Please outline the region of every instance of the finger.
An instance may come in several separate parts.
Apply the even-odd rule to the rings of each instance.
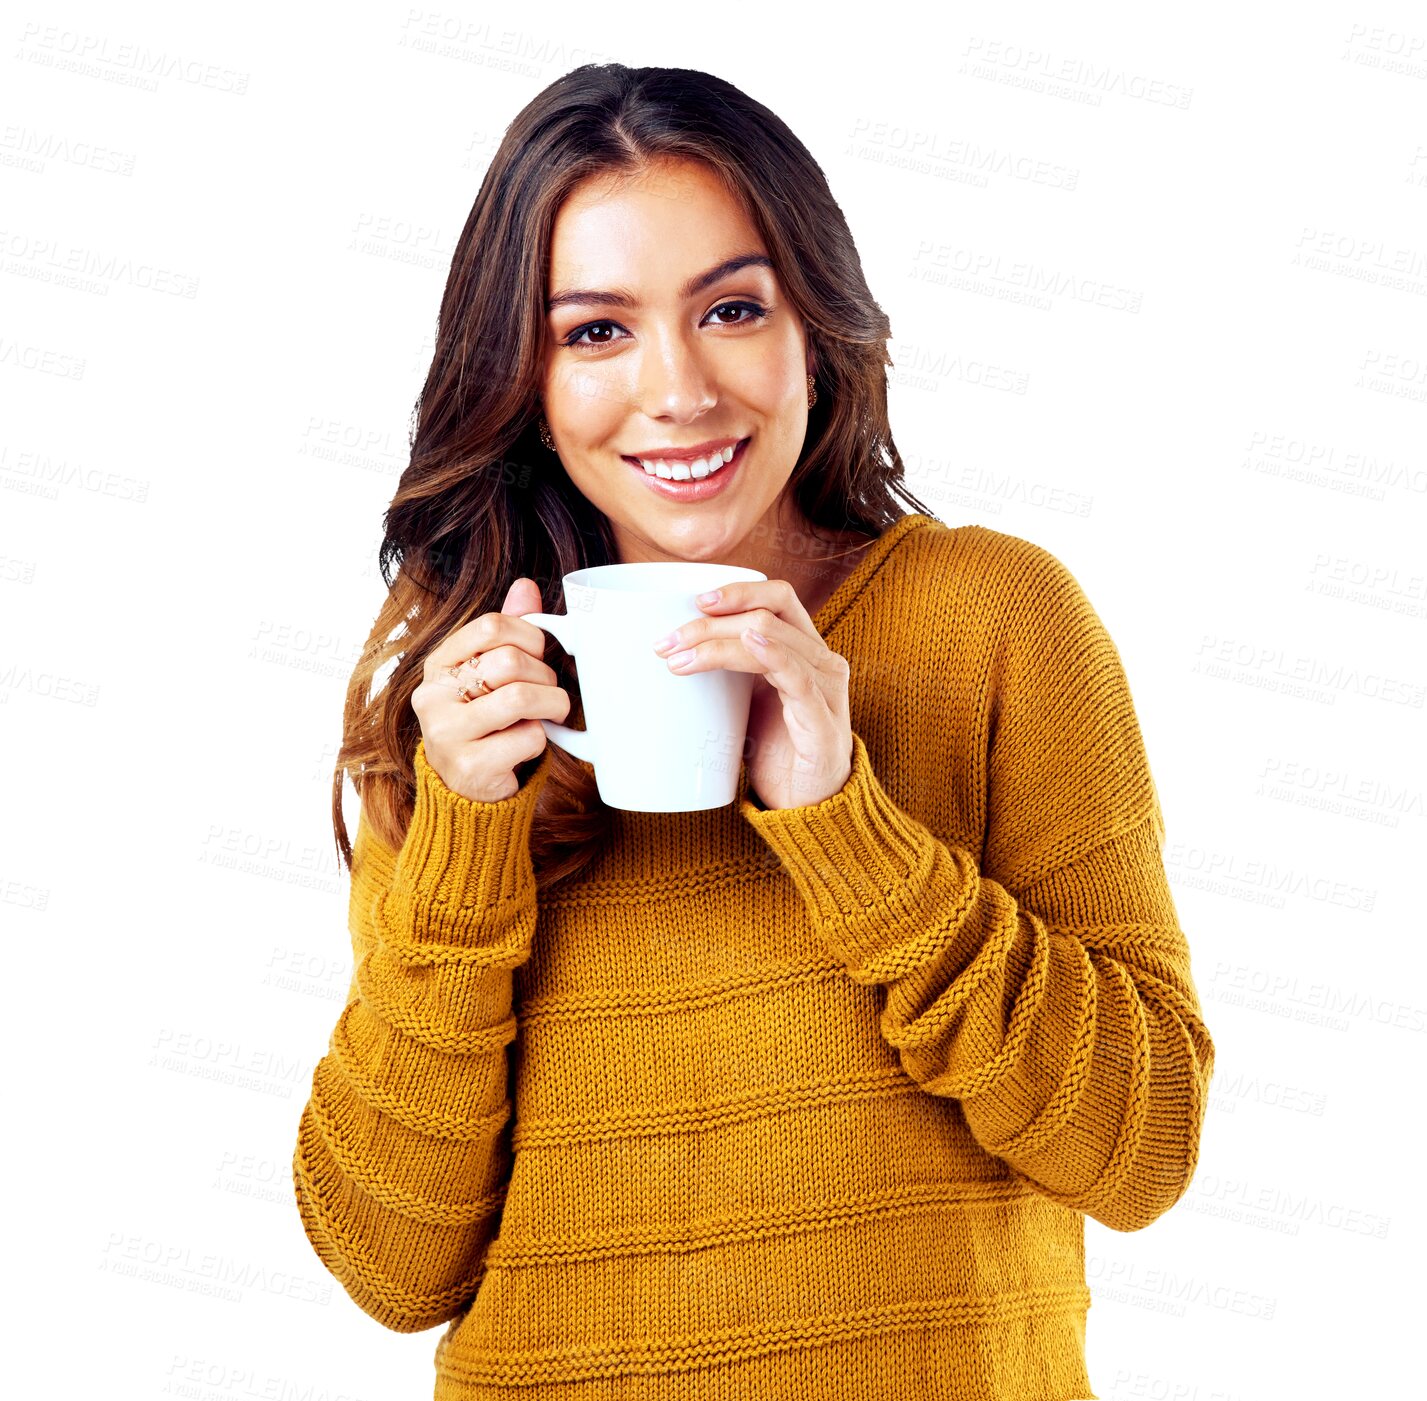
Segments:
[[[711,639],[690,650],[693,659],[681,665],[670,659],[670,670],[680,675],[721,669],[761,674],[784,695],[794,700],[806,700],[816,695],[822,698],[824,682],[804,657],[787,645],[770,638],[764,643],[757,642],[751,629],[736,637]]]
[[[484,738],[527,720],[543,718],[561,722],[567,719],[572,703],[569,693],[560,688],[518,681],[464,701],[442,688],[443,699],[435,703],[428,698],[433,688],[431,683],[424,684],[413,694],[412,705],[421,720],[423,731],[445,744]]]
[[[783,646],[792,654],[798,656],[808,667],[821,670],[828,666],[829,649],[822,637],[815,632],[811,636],[766,608],[757,608],[751,612],[725,617],[698,619],[678,629],[679,642],[664,654],[670,658],[680,651],[700,648],[720,639],[738,639],[746,629],[751,628]]]
[[[707,616],[718,616],[764,608],[782,618],[791,626],[813,636],[820,637],[805,607],[790,582],[782,579],[766,580],[741,580],[719,586],[717,602],[698,605]]]
[[[490,651],[504,645],[518,647],[537,659],[543,660],[547,639],[543,630],[511,611],[487,613],[454,630],[439,642],[426,659],[426,672],[459,664],[469,656]],[[518,579],[507,594],[506,607],[511,608],[533,599],[534,607],[522,611],[539,611],[540,602],[534,581]],[[528,588],[517,591],[523,582]]]
[[[501,609],[501,613],[515,616],[534,611],[540,611],[542,604],[539,588],[531,578],[523,576],[513,581],[508,590]]]
[[[542,660],[533,657],[521,648],[509,645],[503,645],[471,657],[465,657],[458,663],[437,673],[438,678],[447,676],[458,686],[464,685],[476,690],[478,680],[484,680],[491,688],[520,681],[540,682],[549,685],[558,685],[559,677],[555,670]]]
[[[474,694],[484,694],[480,682],[490,689],[519,682],[529,682],[555,686],[559,684],[558,674],[545,662],[531,656],[521,648],[504,644],[491,650],[466,656],[449,666],[433,667],[424,675],[423,682],[448,688],[457,694],[464,687]]]
[[[786,700],[803,709],[807,718],[811,719],[814,704],[823,717],[831,713],[833,708],[829,701],[831,678],[821,673],[817,668],[808,666],[802,657],[783,643],[765,635],[760,638],[756,630],[748,629],[740,637],[741,644],[762,666],[763,675]],[[839,655],[829,652],[828,656],[835,657]]]

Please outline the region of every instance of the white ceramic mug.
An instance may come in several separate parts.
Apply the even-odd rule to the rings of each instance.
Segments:
[[[533,612],[522,617],[552,634],[576,660],[585,730],[541,719],[549,740],[593,765],[600,799],[609,807],[633,811],[666,812],[698,811],[727,805],[735,799],[751,703],[754,673],[720,668],[683,675],[670,671],[666,657],[653,651],[657,639],[707,614],[697,605],[696,596],[730,582],[767,579],[764,573],[745,567],[699,562],[670,561],[591,566],[564,575],[565,616]]]

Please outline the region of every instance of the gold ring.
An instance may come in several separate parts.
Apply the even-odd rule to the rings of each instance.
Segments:
[[[462,668],[466,666],[473,666],[479,661],[482,654],[477,653],[459,663],[446,667],[445,669],[449,675],[455,678]]]
[[[477,678],[475,691],[463,685],[459,688],[458,695],[462,701],[468,702],[494,690],[483,678]]]
[[[477,653],[461,662],[445,668],[446,673],[455,681],[459,681],[459,675],[463,668],[469,666],[473,667],[480,659],[481,654]],[[463,684],[457,687],[458,696],[464,701],[468,701],[491,689],[483,680],[478,683],[485,689],[471,692]]]

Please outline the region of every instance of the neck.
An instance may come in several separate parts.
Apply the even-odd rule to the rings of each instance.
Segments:
[[[755,569],[772,579],[787,579],[810,616],[815,615],[855,565],[872,538],[857,530],[834,531],[816,527],[803,515],[791,493],[786,490],[734,549],[719,554],[718,563]],[[632,541],[618,540],[620,562],[628,563],[654,557]]]
[[[815,526],[801,513],[791,492],[783,492],[775,506],[744,541],[736,555],[727,562],[757,569],[771,579],[787,579],[810,617],[815,615],[856,563],[871,540],[865,533],[854,530],[835,531]]]

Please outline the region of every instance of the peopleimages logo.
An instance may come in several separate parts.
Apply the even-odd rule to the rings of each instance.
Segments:
[[[272,1270],[259,1262],[244,1262],[219,1253],[197,1253],[187,1244],[170,1243],[112,1231],[103,1247],[100,1271],[240,1302],[245,1289],[323,1305],[330,1304],[334,1281],[309,1279],[283,1270]]]

